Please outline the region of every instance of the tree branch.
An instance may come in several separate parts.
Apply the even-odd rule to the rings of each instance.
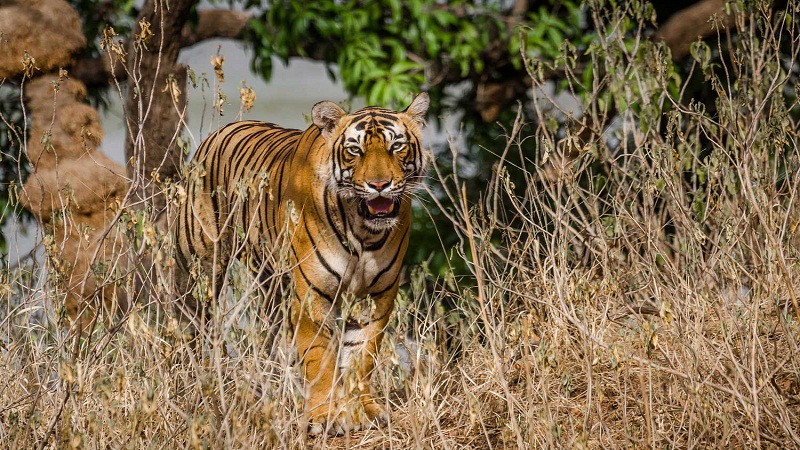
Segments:
[[[718,29],[734,25],[734,17],[725,13],[725,0],[702,0],[674,14],[656,31],[655,36],[657,40],[663,40],[671,50],[673,60],[678,60],[685,56],[689,53],[690,45],[699,39],[716,33]],[[721,20],[714,20],[715,14]]]
[[[247,26],[247,22],[253,17],[250,13],[238,11],[210,9],[198,11],[198,25],[194,27],[187,23],[182,28],[180,34],[179,48],[185,48],[196,44],[204,40],[215,38],[229,38],[234,39],[241,38]],[[111,62],[106,54],[98,57],[78,59],[69,70],[71,77],[81,81],[88,87],[103,87],[109,85],[112,78]],[[127,74],[119,60],[115,58],[113,75],[120,81],[127,79]]]
[[[240,38],[247,26],[248,21],[252,18],[251,14],[243,11],[223,10],[200,10],[198,13],[198,23],[196,29],[194,29],[188,25],[184,26],[181,35],[181,43],[182,47],[190,46],[207,39],[214,38]]]

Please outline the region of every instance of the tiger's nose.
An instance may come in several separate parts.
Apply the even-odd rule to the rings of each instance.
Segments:
[[[380,192],[387,188],[391,182],[391,180],[371,180],[366,182],[369,187],[376,190],[376,191]]]

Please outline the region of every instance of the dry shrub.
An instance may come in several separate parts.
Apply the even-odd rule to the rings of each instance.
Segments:
[[[714,68],[703,43],[694,46],[694,69],[720,96],[713,109],[681,99],[682,81],[675,85],[665,47],[646,40],[628,38],[616,28],[623,20],[642,28],[647,10],[588,11],[602,37],[593,49],[594,95],[582,99],[585,111],[559,134],[549,117],[553,104],[542,94],[530,106],[541,119],[537,128],[518,123],[505,135],[508,144],[479,203],[470,205],[458,173],[437,177],[445,195],[438,202],[454,224],[462,244],[456,249],[473,274],[462,286],[413,269],[389,329],[374,383],[393,411],[388,427],[339,437],[307,437],[301,418],[302,380],[286,327],[262,306],[268,298],[289,296],[274,279],[261,286],[239,262],[229,267],[227,296],[216,306],[203,346],[191,347],[181,335],[173,307],[178,299],[168,287],[172,242],[140,215],[141,227],[121,227],[121,231],[155,255],[148,298],[83,338],[64,333],[52,313],[65,299],[55,286],[41,282],[33,269],[4,270],[0,320],[0,441],[9,448],[521,448],[800,448],[800,343],[797,227],[800,219],[795,85],[799,33],[789,14],[769,17],[761,10],[736,14],[739,37],[732,43],[736,57]],[[508,162],[514,153],[533,164],[526,169]],[[543,84],[533,63],[529,67],[534,87]],[[568,84],[581,82],[567,64]],[[788,60],[781,60],[777,48],[788,44]],[[170,201],[180,201],[180,190],[170,189]],[[777,42],[788,33],[793,41]]]

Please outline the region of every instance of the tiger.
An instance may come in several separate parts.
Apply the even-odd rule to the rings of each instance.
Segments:
[[[213,285],[221,287],[226,265],[234,258],[241,258],[243,246],[263,261],[275,260],[281,236],[287,237],[293,287],[289,317],[306,387],[304,410],[310,434],[338,434],[378,426],[388,421],[388,410],[367,387],[362,393],[343,388],[345,373],[354,376],[360,386],[368,386],[378,350],[397,295],[402,261],[409,245],[413,192],[420,186],[432,156],[422,145],[422,134],[430,98],[424,92],[416,96],[406,109],[399,111],[370,106],[349,114],[333,101],[321,101],[311,109],[311,123],[305,132],[259,121],[240,121],[225,126],[202,141],[192,161],[197,175],[189,185],[175,222],[176,261],[183,274],[183,291],[189,291],[192,277],[188,275],[193,262],[215,278]],[[265,173],[268,187],[260,194],[243,198],[241,182]],[[184,302],[197,314],[203,310],[202,301],[189,298]],[[344,303],[363,306],[351,317],[343,313]],[[248,230],[243,245],[233,245],[237,230]],[[286,223],[292,231],[280,234]]]

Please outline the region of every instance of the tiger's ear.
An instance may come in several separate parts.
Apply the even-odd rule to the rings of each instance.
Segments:
[[[410,116],[413,121],[420,125],[423,125],[429,106],[430,102],[428,94],[423,92],[416,96],[412,102],[404,111],[404,112]]]
[[[325,133],[329,133],[333,131],[339,121],[346,113],[340,106],[330,101],[322,101],[315,104],[312,109],[312,122]]]

